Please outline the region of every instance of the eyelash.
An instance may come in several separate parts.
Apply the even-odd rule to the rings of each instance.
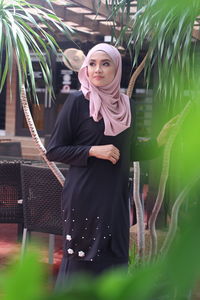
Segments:
[[[102,65],[110,66],[110,63],[108,62],[106,62]]]
[[[109,62],[105,62],[104,61],[103,66],[110,66],[110,63]],[[89,65],[90,66],[94,66],[96,64],[94,62],[90,62]]]

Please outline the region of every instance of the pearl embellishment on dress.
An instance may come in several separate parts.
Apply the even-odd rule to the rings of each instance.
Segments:
[[[86,254],[82,251],[79,251],[78,254],[79,257],[84,257],[85,255]]]
[[[75,253],[76,253],[78,257],[82,258],[86,256],[86,254],[84,251],[80,251],[74,250],[70,248],[68,248],[67,251],[68,254],[71,255]],[[99,232],[100,229],[101,231],[101,227],[99,223],[97,222],[100,222],[100,216],[98,216],[95,218],[99,221],[96,221],[96,227],[93,227],[98,231],[95,233]],[[105,240],[106,239],[109,237],[111,237],[111,233],[107,232],[104,232],[105,236],[101,237],[102,238]],[[69,241],[73,240],[72,239],[72,236],[69,234],[66,235],[66,240]],[[97,249],[96,257],[97,255],[97,257],[101,256],[101,250],[99,249]],[[87,227],[84,227],[85,233],[88,229],[88,223],[85,223],[85,226]],[[94,237],[94,235],[92,239],[94,241],[98,240],[98,236]],[[88,238],[85,236],[81,236],[81,240],[86,239]],[[75,245],[75,249],[77,249],[78,245],[77,243],[73,245]],[[112,226],[107,225],[104,227],[109,228]],[[73,222],[75,222],[75,219],[70,220]],[[91,249],[92,247],[88,245],[89,246],[88,249]],[[88,219],[86,216],[85,220],[88,221]],[[92,261],[95,259],[91,258],[90,261]],[[73,211],[76,209],[72,208],[72,212]],[[67,219],[63,220],[66,222],[67,222]],[[72,231],[74,231],[73,227],[71,230]],[[95,246],[95,244],[97,242],[93,242]],[[108,231],[108,229],[104,229],[107,231]],[[80,237],[79,238],[80,240]]]
[[[70,248],[67,250],[68,254],[73,254],[74,253],[73,249]]]
[[[66,235],[66,240],[71,241],[72,237],[71,239],[71,235]]]

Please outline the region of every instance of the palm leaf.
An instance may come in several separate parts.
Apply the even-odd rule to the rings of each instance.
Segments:
[[[46,87],[51,94],[52,92],[52,78],[50,52],[56,54],[60,49],[58,44],[53,36],[55,30],[60,32],[70,38],[73,30],[62,22],[60,18],[55,15],[53,8],[49,0],[44,0],[49,4],[49,8],[45,8],[39,5],[23,0],[14,0],[10,1],[0,0],[0,61],[2,67],[2,54],[5,49],[5,62],[4,67],[0,69],[0,90],[2,90],[8,74],[11,82],[13,56],[14,56],[17,64],[19,83],[19,91],[25,82],[28,90],[32,92],[33,99],[37,102],[36,87],[34,73],[31,57],[31,53],[34,52],[38,60]],[[47,25],[47,29],[45,29],[40,25]]]
[[[193,72],[194,68],[192,57],[194,49],[192,39],[192,31],[195,19],[200,15],[200,1],[196,0],[178,0],[174,2],[173,0],[158,0],[138,1],[140,10],[135,15],[133,20],[129,14],[130,8],[131,0],[112,0],[112,15],[116,18],[121,13],[125,12],[129,19],[127,19],[126,30],[121,31],[120,36],[119,36],[116,44],[123,43],[132,51],[134,58],[133,65],[136,65],[142,48],[147,43],[150,50],[148,53],[150,59],[147,59],[145,67],[145,73],[147,77],[147,81],[149,81],[150,73],[155,63],[157,63],[158,67],[159,78],[158,89],[166,95],[167,90],[165,76],[169,77],[172,81],[167,83],[172,87],[170,93],[173,98],[173,87],[175,95],[177,93],[177,89],[174,71],[174,65],[176,64],[177,70],[179,70],[179,76],[187,76],[188,79],[194,76]],[[156,54],[157,60],[154,59]],[[127,32],[131,30],[130,34]]]

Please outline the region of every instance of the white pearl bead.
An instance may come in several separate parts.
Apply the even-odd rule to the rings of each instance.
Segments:
[[[86,254],[82,251],[79,251],[78,254],[79,257],[84,257],[85,255]]]
[[[74,253],[73,249],[70,248],[66,251],[70,254],[73,254]]]
[[[72,238],[71,235],[66,235],[66,240],[71,241]]]

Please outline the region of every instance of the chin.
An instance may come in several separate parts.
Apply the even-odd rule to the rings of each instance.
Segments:
[[[104,84],[98,84],[95,86],[100,87],[102,87],[106,85]]]
[[[93,82],[93,85],[97,87],[103,87],[105,84],[98,82]]]

